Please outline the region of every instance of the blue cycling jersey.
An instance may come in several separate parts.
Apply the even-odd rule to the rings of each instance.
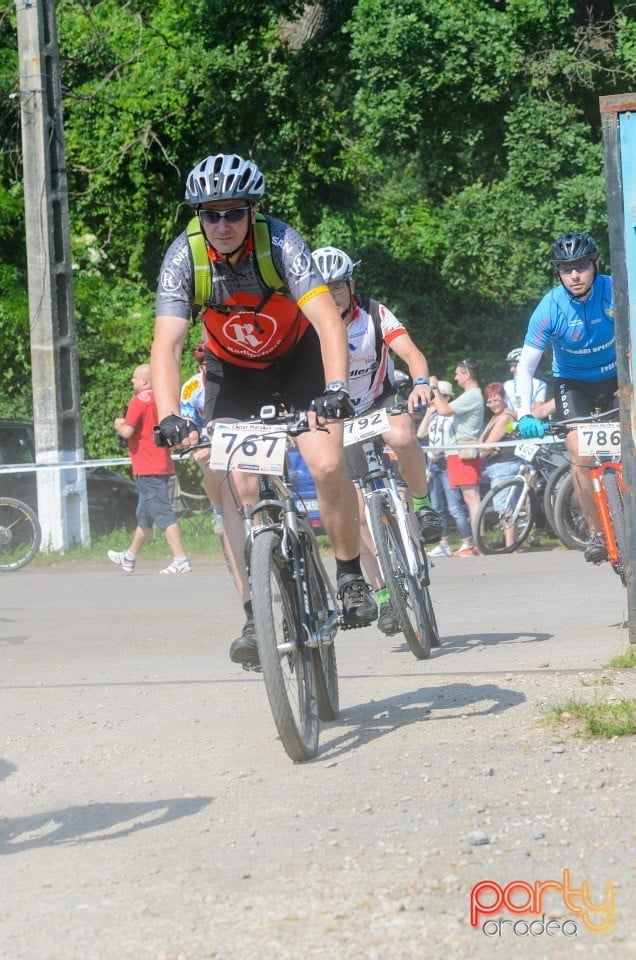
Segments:
[[[555,377],[585,382],[601,382],[609,379],[617,373],[614,314],[611,276],[600,275],[595,278],[590,297],[582,302],[574,299],[562,285],[554,288],[543,298],[531,316],[525,340],[526,345],[543,351],[550,342],[554,351],[552,369]]]

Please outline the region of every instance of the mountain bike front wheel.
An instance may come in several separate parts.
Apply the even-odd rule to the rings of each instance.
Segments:
[[[516,551],[528,537],[533,528],[537,517],[538,505],[536,494],[522,476],[514,476],[490,489],[481,502],[475,520],[473,532],[476,546],[484,554],[504,554]],[[493,503],[497,497],[497,506]]]
[[[14,498],[2,497],[0,501],[0,572],[15,571],[27,565],[37,555],[41,542],[41,529],[36,513],[26,503]]]
[[[266,530],[256,536],[251,547],[250,568],[255,629],[261,667],[272,714],[284,748],[293,761],[303,761],[314,757],[318,751],[319,719],[312,649],[306,645],[300,633],[291,567],[282,555],[279,536],[274,530]]]
[[[320,643],[311,649],[314,672],[319,719],[326,722],[336,720],[339,714],[339,689],[335,645],[332,639]],[[319,630],[319,624],[327,619],[331,613],[328,592],[321,572],[309,545],[306,549],[306,578],[309,588],[310,604],[315,628]]]
[[[426,659],[430,654],[431,644],[438,641],[437,626],[433,617],[429,616],[429,607],[432,613],[432,604],[428,596],[428,606],[425,597],[429,589],[419,583],[417,577],[410,573],[399,525],[389,506],[386,497],[380,492],[372,494],[369,500],[369,521],[378,556],[378,560],[402,632],[414,656],[418,659]]]
[[[620,577],[623,586],[627,586],[625,563],[627,555],[627,543],[623,496],[616,473],[613,469],[604,469],[601,480],[605,491],[606,500],[618,553],[618,561],[611,566]]]

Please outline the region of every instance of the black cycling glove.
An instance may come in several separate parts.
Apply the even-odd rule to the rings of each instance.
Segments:
[[[328,391],[313,400],[310,405],[310,410],[314,411],[321,417],[328,419],[343,419],[354,416],[354,407],[346,390],[339,390],[335,391]]]
[[[195,424],[192,420],[176,415],[172,414],[162,419],[159,426],[154,427],[153,431],[154,441],[157,446],[162,447],[172,447],[180,445],[184,439],[188,438],[189,434],[197,429]]]

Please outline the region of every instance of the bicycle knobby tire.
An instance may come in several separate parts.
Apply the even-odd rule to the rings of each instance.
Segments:
[[[619,558],[618,563],[612,565],[616,573],[620,576],[623,586],[627,586],[625,563],[627,555],[627,543],[623,496],[619,484],[618,477],[613,469],[604,469],[602,476],[602,481],[605,491],[606,499]]]
[[[538,501],[534,491],[521,476],[514,476],[492,488],[484,497],[480,504],[475,520],[473,532],[475,543],[480,552],[487,555],[512,553],[517,550],[527,538],[534,527],[538,510]],[[500,495],[506,497],[506,507],[501,512],[494,509],[493,500]],[[514,526],[507,523],[506,516],[511,513],[518,513]],[[506,532],[514,528],[514,538],[511,543],[506,543]],[[521,503],[522,495],[525,499]]]
[[[319,718],[323,722],[336,720],[339,715],[339,688],[335,645],[332,640],[311,648]],[[306,547],[306,581],[309,586],[310,606],[316,627],[318,617],[326,617],[330,612],[329,596],[322,574],[316,561],[310,543]],[[309,530],[306,537],[314,537]]]
[[[437,627],[427,586],[420,583],[414,575],[410,574],[398,522],[392,513],[384,495],[378,491],[369,498],[369,520],[379,562],[401,630],[414,656],[418,659],[425,659],[429,657],[432,643],[438,640]]]
[[[272,530],[266,530],[256,536],[251,547],[250,568],[252,599],[256,637],[261,667],[272,714],[284,748],[292,760],[303,761],[315,756],[318,748],[319,720],[312,649],[302,642],[299,632],[294,585],[290,566],[281,554],[279,534]]]
[[[37,554],[41,543],[41,528],[36,514],[29,505],[15,498],[3,497],[0,500],[0,571],[6,572],[18,570],[27,565]]]

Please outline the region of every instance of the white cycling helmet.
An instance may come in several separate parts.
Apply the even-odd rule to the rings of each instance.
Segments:
[[[328,284],[343,280],[348,281],[352,279],[354,267],[358,265],[360,261],[353,263],[348,255],[343,251],[332,246],[325,246],[312,252],[312,257],[316,266],[323,277],[324,282]]]
[[[234,154],[218,154],[206,158],[194,167],[187,178],[186,184],[185,199],[191,206],[198,206],[205,202],[241,199],[256,203],[264,193],[265,185],[263,176],[255,163]]]
[[[522,351],[522,348],[516,348],[511,350],[506,357],[506,362],[511,363],[519,363]]]

